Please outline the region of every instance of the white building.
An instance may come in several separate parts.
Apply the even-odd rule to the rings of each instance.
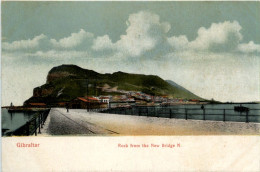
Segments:
[[[110,100],[110,97],[106,96],[102,96],[100,97],[99,98],[99,99],[101,103],[105,103],[109,104]]]

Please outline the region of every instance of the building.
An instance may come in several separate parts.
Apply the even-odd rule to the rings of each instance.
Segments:
[[[41,108],[46,107],[46,104],[44,103],[29,103],[28,105],[31,107],[36,107],[40,108],[41,106]]]
[[[103,103],[109,104],[110,100],[110,97],[108,96],[103,96],[99,97],[100,102]]]
[[[98,102],[100,101],[96,98],[92,97],[78,97],[69,102],[69,108],[74,109],[94,109],[103,108],[104,104],[105,103]]]
[[[58,107],[66,107],[67,103],[68,102],[59,102],[55,105]]]

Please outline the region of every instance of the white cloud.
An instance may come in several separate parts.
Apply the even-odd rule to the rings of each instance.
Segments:
[[[97,51],[100,50],[109,49],[113,49],[115,46],[112,42],[108,35],[105,35],[101,37],[97,37],[96,39],[93,40],[92,50],[93,49]]]
[[[212,23],[209,28],[200,27],[198,31],[198,36],[192,41],[188,41],[187,37],[184,35],[177,36],[179,37],[174,36],[167,38],[168,43],[170,44],[174,51],[196,51],[218,53],[222,53],[227,52],[234,53],[238,51],[240,52],[247,53],[260,52],[260,44],[255,44],[252,40],[248,43],[239,43],[242,41],[243,37],[239,30],[243,29],[237,21],[229,22],[231,21],[226,21],[222,23]]]
[[[212,51],[216,52],[232,50],[236,49],[237,46],[242,39],[243,38],[240,32],[241,28],[240,24],[236,21],[230,22],[231,21],[226,21],[222,23],[212,23],[212,25],[207,29],[203,27],[201,27],[198,31],[198,36],[194,41],[190,42],[190,47],[197,50]]]
[[[97,56],[105,54],[109,56],[113,57],[113,54],[119,53],[124,54],[124,57],[133,56],[138,57],[148,52],[149,56],[156,54],[162,56],[165,54],[178,51],[180,52],[185,51],[203,51],[216,53],[231,52],[239,51],[244,53],[259,52],[259,45],[251,41],[247,44],[240,43],[243,37],[240,32],[241,28],[240,24],[236,21],[231,22],[227,21],[220,23],[212,23],[209,28],[202,27],[198,29],[198,36],[193,41],[189,41],[185,35],[167,37],[167,34],[171,27],[169,23],[160,21],[160,17],[156,14],[145,11],[141,11],[137,13],[131,14],[126,22],[127,24],[126,35],[121,35],[119,40],[113,43],[108,35],[101,36],[95,38],[93,34],[81,29],[76,33],[70,33],[72,34],[59,40],[49,39],[44,35],[42,34],[32,39],[17,41],[11,43],[3,42],[3,51],[18,51],[22,50],[26,53],[41,52],[41,57],[45,52],[50,57],[50,52],[54,50],[65,51],[69,50],[80,51],[88,51],[89,53],[93,53]]]
[[[60,51],[55,50],[51,50],[46,52],[40,51],[35,52],[37,53],[31,53],[26,55],[33,57],[50,58],[58,59],[73,58],[84,58],[89,56],[88,52],[84,51],[70,51],[66,50]]]
[[[173,50],[181,50],[188,49],[189,43],[189,42],[186,36],[185,35],[181,35],[177,37],[174,36],[167,39],[168,43],[175,49]]]
[[[238,46],[238,50],[242,52],[247,53],[260,52],[260,45],[258,44],[256,44],[252,41],[248,42],[250,43],[244,44],[239,44]]]
[[[32,49],[39,48],[40,41],[45,40],[43,39],[47,39],[47,37],[43,34],[37,36],[32,39],[25,40],[15,41],[11,43],[3,42],[2,44],[2,48],[5,50],[10,51],[17,50]]]
[[[160,17],[156,14],[145,11],[141,11],[137,13],[135,13],[130,15],[128,19],[127,24],[128,27],[126,31],[126,35],[121,35],[120,40],[116,43],[118,48],[122,51],[132,56],[137,56],[141,55],[145,51],[153,49],[160,40],[170,29],[170,24],[166,22],[160,22]]]
[[[93,34],[85,31],[86,30],[81,29],[78,33],[73,33],[68,37],[63,38],[58,41],[54,39],[52,39],[50,40],[54,47],[63,48],[73,48],[80,45],[81,44],[88,39],[92,39],[94,36]]]
[[[170,24],[166,22],[160,22],[160,17],[156,14],[145,11],[141,11],[137,13],[131,14],[126,22],[127,26],[126,33],[125,35],[121,35],[119,40],[113,44],[108,35],[101,36],[94,39],[92,49],[99,51],[110,49],[115,50],[124,54],[127,56],[139,56],[146,51],[154,49],[158,43],[159,44],[164,38],[166,41],[166,34],[170,29]]]

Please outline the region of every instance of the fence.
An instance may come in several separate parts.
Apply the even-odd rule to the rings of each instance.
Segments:
[[[110,108],[100,108],[96,109],[87,109],[88,112],[102,112],[108,110]]]
[[[24,125],[13,131],[6,133],[7,136],[14,136],[12,135],[19,136],[27,136],[35,134],[36,137],[37,135],[37,129],[39,134],[40,132],[41,134],[41,128],[43,128],[43,126],[49,113],[50,109],[47,109],[47,110],[39,112],[36,113],[33,118],[28,121]]]
[[[120,107],[122,108],[113,108],[101,111],[103,112],[101,113],[110,113],[117,114],[132,115],[141,116],[158,117],[169,118],[184,119],[189,120],[187,119],[202,120],[222,121],[247,122],[260,122],[260,109],[250,109],[250,111],[241,112],[237,112],[232,109],[223,109],[203,108],[205,109],[197,108],[184,108],[162,107],[140,107],[124,108]]]

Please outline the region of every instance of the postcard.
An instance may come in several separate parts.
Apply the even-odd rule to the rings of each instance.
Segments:
[[[260,79],[260,34],[260,3],[255,1],[249,2],[173,1],[12,1],[2,1],[1,6],[1,84],[2,171],[260,171],[260,165]]]

